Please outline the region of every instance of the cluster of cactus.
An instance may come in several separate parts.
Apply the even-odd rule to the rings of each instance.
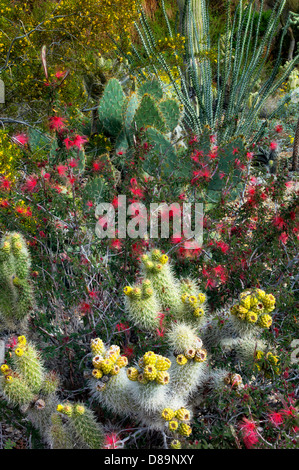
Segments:
[[[11,360],[12,364],[3,363],[0,368],[1,373],[0,382],[0,393],[8,403],[19,408],[38,431],[47,445],[52,448],[70,449],[77,448],[102,448],[104,440],[104,432],[101,426],[97,423],[93,413],[82,404],[59,404],[58,392],[59,378],[54,371],[47,372],[39,353],[34,345],[23,335],[18,337],[17,342],[12,351]],[[67,415],[67,422],[61,415]]]
[[[162,411],[168,408],[177,410],[186,408],[186,401],[183,396],[178,396],[177,391],[178,380],[182,380],[181,387],[187,387],[187,396],[190,390],[184,380],[184,376],[178,377],[175,373],[175,360],[171,362],[170,358],[157,354],[152,351],[147,351],[138,361],[135,365],[128,367],[125,365],[121,371],[116,375],[111,375],[108,379],[103,382],[103,377],[97,378],[93,371],[89,371],[89,385],[93,398],[99,403],[104,405],[116,413],[136,419],[141,423],[155,430],[165,431],[165,417]],[[102,352],[103,356],[108,351],[116,347],[113,345],[107,348]],[[186,431],[182,425],[180,433],[186,435]],[[172,428],[173,422],[168,430],[173,432],[177,429]],[[101,338],[96,338],[94,341],[102,343]],[[92,359],[93,365],[95,358]]]
[[[129,317],[133,320],[135,324],[150,331],[156,330],[159,325],[160,312],[165,312],[165,323],[172,319],[188,321],[193,326],[199,326],[205,317],[206,307],[206,298],[205,294],[201,293],[195,281],[191,279],[186,279],[176,280],[167,255],[163,254],[157,249],[155,249],[141,257],[142,265],[143,277],[141,281],[132,286],[127,286],[124,288],[125,298],[125,306]]]
[[[269,314],[275,309],[275,297],[271,294],[267,294],[261,289],[257,289],[253,290],[247,290],[241,293],[239,302],[233,305],[230,310],[231,314],[233,315],[237,322],[244,322],[251,325],[256,325],[261,328],[269,328],[272,323],[272,319]]]
[[[249,289],[240,294],[238,302],[229,309],[223,309],[227,320],[220,327],[217,316],[208,313],[206,295],[200,291],[196,281],[189,278],[178,279],[171,266],[169,258],[158,249],[153,249],[141,257],[141,278],[135,285],[124,287],[124,298],[128,315],[135,324],[149,332],[149,337],[154,337],[157,326],[163,328],[168,349],[165,357],[151,350],[145,352],[137,361],[130,365],[127,357],[121,354],[120,346],[105,344],[99,337],[91,340],[91,367],[85,372],[92,399],[117,414],[131,418],[150,429],[162,432],[172,448],[180,448],[182,439],[189,437],[192,432],[191,423],[195,404],[204,398],[207,388],[212,395],[226,386],[235,389],[243,387],[241,375],[230,371],[210,367],[209,358],[214,360],[211,346],[228,345],[236,349],[238,357],[245,363],[251,362],[253,371],[263,371],[266,377],[270,377],[270,372],[279,373],[278,358],[273,354],[265,351],[267,347],[259,337],[264,328],[269,328],[272,322],[270,314],[275,309],[275,297],[259,289]],[[102,448],[105,436],[102,426],[97,422],[93,412],[82,403],[61,403],[58,394],[59,380],[55,372],[47,372],[40,354],[32,343],[23,335],[18,337],[7,363],[1,364],[0,392],[10,405],[19,406],[21,410],[39,431],[47,444],[53,448]],[[10,256],[5,258],[7,272],[18,272],[21,280],[27,279],[24,275],[30,265],[30,258],[17,233],[6,238],[2,244]],[[20,270],[20,251],[23,257],[23,276]],[[202,310],[198,315],[197,309]]]
[[[102,449],[105,441],[105,434],[103,428],[97,421],[92,411],[86,407],[83,403],[76,403],[74,404],[67,402],[63,404],[58,404],[56,409],[57,413],[53,414],[51,426],[50,430],[53,443],[52,448],[71,448]],[[64,422],[63,418],[67,418]]]
[[[21,410],[39,431],[46,441],[50,441],[49,433],[50,421],[50,416],[54,412],[57,400],[56,394],[59,384],[58,376],[53,372],[47,372],[39,353],[31,342],[27,341],[26,337],[23,335],[18,337],[17,343],[13,348],[11,359],[12,364],[5,363],[1,365],[0,389],[1,393],[8,403],[14,406],[19,406]]]
[[[0,246],[0,287],[1,291],[0,302],[0,331],[15,331],[22,326],[24,327],[29,314],[33,307],[34,301],[33,291],[30,279],[30,268],[31,262],[28,250],[24,238],[19,233],[13,232],[3,236]]]
[[[279,375],[281,371],[279,364],[280,361],[278,356],[269,351],[265,352],[258,349],[255,354],[254,363],[254,372],[262,372],[266,378],[271,378],[273,374],[275,375]]]
[[[145,385],[153,381],[160,385],[164,385],[168,384],[169,380],[169,374],[167,371],[171,365],[171,361],[166,357],[160,355],[156,355],[153,351],[147,351],[142,358],[138,361],[138,365],[139,369],[135,367],[130,367],[127,371],[128,378],[133,381],[137,381],[140,383]]]
[[[171,134],[181,121],[181,110],[179,102],[176,99],[165,97],[162,87],[158,80],[149,80],[138,86],[136,91],[131,92],[127,97],[120,83],[117,79],[111,78],[107,83],[99,103],[98,110],[99,121],[101,126],[108,135],[115,139],[115,148],[116,154],[123,153],[130,155],[134,146],[134,135],[141,130],[145,133],[145,140],[149,141],[154,147],[153,152],[150,147],[144,166],[149,173],[154,172],[155,164],[152,157],[156,154],[158,150],[166,154],[166,159],[163,163],[163,172],[166,173],[172,171],[169,165],[177,160],[177,156],[170,139]]]
[[[106,351],[103,342],[99,339],[101,338],[97,338],[92,341],[91,347],[93,352],[97,354],[93,357],[92,362],[94,368],[92,374],[97,380],[102,379],[102,381],[98,384],[98,388],[102,390],[106,387],[106,384],[112,376],[118,375],[122,367],[126,366],[128,364],[128,360],[126,356],[120,356],[120,350],[119,346],[113,345]]]
[[[272,317],[270,314],[275,308],[275,297],[271,294],[266,294],[265,290],[254,288],[256,289],[247,289],[239,295],[239,300],[228,309],[224,309],[222,313],[222,318],[223,324],[219,325],[216,318],[209,320],[203,327],[201,334],[206,346],[209,351],[215,346],[219,345],[223,350],[236,352],[236,358],[252,370],[254,363],[254,356],[257,349],[264,351],[267,346],[260,338],[261,334],[265,329],[269,329],[272,324]]]
[[[168,354],[162,356],[152,351],[146,351],[138,361],[130,365],[126,359],[117,374],[102,375],[104,358],[113,355],[115,365],[122,357],[117,346],[105,345],[99,337],[91,341],[92,362],[95,368],[86,372],[93,399],[114,412],[124,416],[128,416],[151,429],[163,432],[173,448],[180,448],[181,444],[180,439],[188,437],[192,433],[191,422],[194,406],[203,399],[207,389],[212,394],[224,388],[239,389],[244,386],[241,374],[223,369],[211,368],[208,359],[214,359],[212,346],[223,345],[227,342],[238,351],[244,363],[250,359],[252,367],[256,360],[255,352],[257,347],[262,352],[266,347],[259,337],[260,333],[272,323],[270,313],[275,309],[275,297],[271,294],[267,294],[261,289],[246,290],[240,295],[239,300],[229,309],[223,309],[227,319],[224,325],[220,324],[217,317],[208,313],[206,295],[200,292],[196,281],[186,278],[178,279],[171,267],[169,257],[157,249],[153,249],[141,257],[141,279],[135,284],[124,288],[124,299],[128,315],[135,325],[143,328],[154,336],[159,319],[163,318],[164,337],[168,347]],[[267,358],[274,368],[275,356],[268,354]],[[197,316],[196,309],[203,309],[203,313]]]
[[[161,416],[165,423],[167,429],[173,433],[177,433],[182,436],[188,437],[192,433],[192,429],[190,423],[192,415],[191,411],[183,407],[176,410],[170,408],[166,408],[162,410]]]

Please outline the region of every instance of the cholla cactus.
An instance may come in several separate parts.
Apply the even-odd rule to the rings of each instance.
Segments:
[[[66,436],[72,436],[72,448],[76,448],[99,449],[103,448],[105,435],[102,426],[97,422],[93,413],[82,403],[71,404],[73,403],[66,403],[57,405],[57,412],[67,417],[67,420],[65,424],[55,415],[53,416],[52,421],[51,433],[54,438],[55,446],[57,448],[66,448],[61,446],[68,446],[69,444]]]
[[[272,321],[271,313],[275,308],[275,297],[271,294],[267,294],[263,289],[253,289],[244,291],[240,294],[239,301],[231,306],[229,310],[225,309],[222,313],[222,325],[219,325],[216,318],[210,319],[206,322],[201,331],[203,339],[208,349],[218,344],[222,347],[228,350],[234,348],[238,353],[240,359],[252,357],[261,333],[266,329],[270,328]]]
[[[242,364],[253,369],[263,368],[257,360],[256,351],[263,355],[267,347],[260,339],[260,333],[272,323],[271,313],[275,307],[275,297],[260,289],[253,289],[243,292],[236,303],[229,309],[225,308],[222,313],[224,321],[219,323],[217,316],[209,315],[206,294],[200,291],[196,280],[188,278],[178,279],[171,267],[168,257],[159,250],[155,249],[142,256],[141,265],[143,276],[136,284],[124,288],[126,310],[130,319],[139,327],[149,332],[150,337],[155,335],[155,330],[162,325],[157,319],[162,318],[168,352],[166,356],[150,350],[144,353],[137,362],[131,364],[121,355],[118,346],[105,345],[100,338],[93,339],[91,343],[92,362],[94,369],[89,371],[89,386],[94,400],[106,406],[112,411],[121,415],[130,417],[149,428],[163,432],[172,442],[171,447],[180,449],[182,439],[187,438],[192,432],[191,424],[194,406],[203,400],[207,390],[214,396],[225,387],[238,390],[244,386],[241,374],[228,370],[210,368],[208,360],[210,355],[215,360],[212,346],[220,345],[227,351],[234,349]],[[277,369],[277,357],[269,354],[265,356],[273,371]]]
[[[163,254],[157,248],[142,256],[142,264],[143,278],[141,284],[137,284],[133,286],[127,286],[124,288],[125,298],[125,304],[128,315],[136,325],[149,331],[153,331],[157,329],[159,325],[159,315],[162,311],[166,316],[166,321],[170,318],[186,322],[191,326],[198,327],[204,320],[207,309],[206,304],[206,295],[200,292],[196,281],[187,278],[179,280],[175,277],[167,255]]]
[[[15,406],[19,406],[22,411],[40,433],[45,442],[52,448],[102,448],[104,440],[104,433],[101,426],[96,422],[92,412],[81,403],[60,405],[57,393],[59,385],[59,379],[55,372],[46,372],[41,357],[33,344],[27,341],[26,337],[23,335],[18,337],[17,343],[13,350],[11,358],[12,365],[5,363],[1,365],[0,392],[9,403]],[[68,422],[64,422],[58,412],[69,416]]]
[[[46,372],[40,355],[33,344],[27,341],[26,337],[23,335],[18,337],[17,343],[13,349],[11,357],[12,365],[4,363],[1,367],[0,391],[3,396],[8,402],[15,406],[19,406],[21,410],[39,431],[47,443],[50,443],[49,434],[50,418],[55,409],[57,402],[57,398],[56,394],[59,384],[59,380],[57,376],[54,372]]]
[[[23,328],[27,317],[32,309],[34,301],[32,287],[29,278],[29,273],[31,262],[29,253],[24,238],[18,233],[15,232],[6,234],[2,239],[0,246],[0,287],[1,291],[0,302],[0,329],[14,331],[21,327]]]
[[[163,310],[166,311],[168,308],[172,314],[176,317],[182,313],[183,306],[180,294],[179,282],[174,275],[169,262],[168,255],[162,254],[160,250],[154,249],[149,253],[142,256],[142,267],[144,274],[151,282],[154,290]]]
[[[135,324],[147,330],[155,330],[159,325],[158,313],[160,306],[153,289],[151,281],[149,279],[145,279],[141,285],[136,285],[132,287],[128,286],[124,288],[126,299],[125,303],[129,318],[133,320]]]

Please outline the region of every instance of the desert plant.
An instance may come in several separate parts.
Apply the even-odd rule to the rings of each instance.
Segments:
[[[144,48],[149,64],[148,69],[157,74],[159,68],[166,72],[169,77],[180,102],[184,107],[184,125],[198,135],[202,133],[203,126],[209,125],[213,132],[217,132],[217,143],[221,144],[234,135],[243,135],[254,142],[259,138],[266,124],[260,126],[256,134],[252,135],[256,119],[263,104],[281,85],[288,77],[299,60],[298,54],[290,61],[282,74],[278,74],[281,61],[280,57],[284,38],[287,32],[290,19],[286,22],[281,34],[278,56],[270,76],[263,84],[250,110],[245,104],[254,90],[255,84],[269,56],[273,39],[277,31],[281,13],[285,4],[285,0],[276,2],[270,17],[263,37],[259,39],[259,31],[261,18],[263,11],[263,1],[261,3],[258,15],[258,25],[255,32],[253,28],[257,2],[251,1],[244,8],[242,0],[238,4],[232,20],[230,14],[231,0],[226,2],[225,59],[221,61],[221,41],[218,42],[218,56],[216,60],[210,52],[213,47],[210,43],[209,24],[206,3],[202,1],[201,18],[198,23],[202,29],[198,31],[195,26],[198,21],[193,12],[191,0],[186,0],[183,11],[184,20],[189,26],[187,31],[185,57],[185,68],[178,65],[181,87],[176,81],[165,58],[157,49],[156,41],[151,31],[146,17],[142,11],[139,23],[136,27]],[[278,112],[291,99],[288,94],[279,104],[273,115]],[[216,92],[213,94],[213,77],[216,72]],[[131,57],[127,55],[133,70],[136,65]],[[200,50],[200,58],[196,54],[196,50]]]
[[[31,283],[29,279],[29,273],[31,262],[29,252],[27,248],[25,239],[18,233],[7,233],[2,239],[0,249],[0,284],[1,288],[0,313],[0,318],[2,329],[11,330],[16,330],[21,323],[25,321],[33,307],[34,298]]]
[[[238,351],[238,363],[252,370],[256,363],[256,346],[263,349],[260,354],[267,348],[259,339],[261,332],[270,327],[272,320],[269,314],[275,307],[275,297],[260,289],[245,291],[240,295],[240,301],[231,308],[228,321],[224,327],[220,327],[216,317],[209,314],[205,294],[199,291],[196,281],[187,278],[177,279],[172,270],[167,256],[156,248],[141,257],[142,277],[135,285],[124,287],[126,311],[136,325],[153,335],[155,327],[158,333],[164,330],[168,352],[166,356],[147,350],[138,361],[129,367],[127,357],[121,355],[120,347],[116,345],[105,345],[100,338],[91,339],[91,351],[93,370],[87,370],[86,374],[92,398],[115,413],[133,418],[146,427],[164,433],[165,439],[188,437],[192,431],[190,424],[195,403],[204,398],[203,391],[208,386],[211,394],[229,384],[236,388],[243,386],[241,376],[228,370],[209,367],[207,361],[208,357],[218,360],[212,351],[212,346],[225,345]],[[223,309],[224,316],[228,309]]]

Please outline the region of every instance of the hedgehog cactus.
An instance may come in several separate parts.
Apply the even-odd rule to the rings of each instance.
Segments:
[[[0,286],[1,290],[0,305],[0,329],[5,330],[16,331],[25,322],[28,315],[32,309],[34,301],[32,287],[29,278],[29,274],[31,262],[29,253],[24,238],[18,233],[13,232],[7,234],[2,238],[0,246]]]

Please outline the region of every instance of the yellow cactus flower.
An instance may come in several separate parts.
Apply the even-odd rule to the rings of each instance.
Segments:
[[[24,354],[24,350],[21,348],[16,348],[15,350],[15,354],[19,357],[23,356]]]
[[[176,359],[177,364],[181,365],[185,365],[188,361],[188,359],[182,354],[181,354],[177,356]]]
[[[175,413],[173,409],[169,408],[164,408],[161,414],[161,416],[162,418],[167,421],[171,421],[172,419],[175,415]]]

